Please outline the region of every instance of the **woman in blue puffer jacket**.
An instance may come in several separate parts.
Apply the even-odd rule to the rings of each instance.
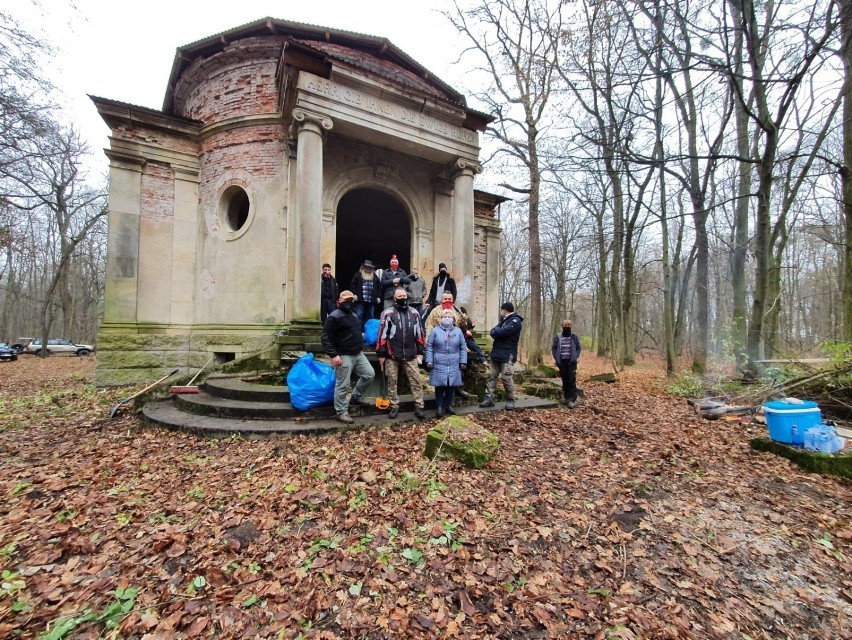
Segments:
[[[426,367],[430,372],[429,382],[435,389],[437,417],[443,417],[445,413],[455,414],[452,406],[455,394],[455,388],[463,386],[462,373],[467,365],[467,348],[464,335],[460,328],[455,326],[455,313],[453,309],[445,309],[442,314],[440,325],[429,333],[425,354]]]

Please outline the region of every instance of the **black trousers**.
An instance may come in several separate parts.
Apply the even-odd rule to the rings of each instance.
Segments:
[[[561,376],[564,397],[566,401],[576,402],[577,398],[576,376],[577,368],[577,361],[571,362],[561,361],[559,368]]]
[[[323,325],[326,319],[330,313],[336,309],[336,301],[331,299],[323,298],[321,301],[321,321]]]

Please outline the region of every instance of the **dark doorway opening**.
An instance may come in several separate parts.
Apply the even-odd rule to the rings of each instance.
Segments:
[[[367,258],[378,268],[387,268],[392,255],[396,253],[402,269],[409,273],[411,265],[411,227],[409,218],[402,204],[390,195],[374,189],[355,189],[341,198],[337,211],[336,236],[336,277],[342,291],[349,288],[354,275]]]

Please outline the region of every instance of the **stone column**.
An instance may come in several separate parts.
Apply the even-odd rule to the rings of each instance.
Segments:
[[[452,274],[456,282],[458,295],[456,305],[470,307],[473,300],[474,238],[474,203],[473,182],[474,176],[482,171],[482,166],[475,162],[461,158],[454,163],[453,226],[453,238],[452,245],[453,261]]]
[[[175,174],[174,221],[172,256],[171,305],[171,323],[175,324],[190,325],[194,320],[194,298],[197,257],[197,243],[199,210],[198,182],[199,184],[198,170],[172,166]]]
[[[105,286],[104,314],[103,325],[137,325],[137,295],[140,233],[141,183],[144,159],[106,150],[110,161],[109,226]]]
[[[297,144],[295,198],[295,265],[292,319],[319,321],[322,254],[322,235],[323,153],[324,133],[332,129],[333,123],[328,117],[297,108],[292,113],[294,124],[298,127]]]

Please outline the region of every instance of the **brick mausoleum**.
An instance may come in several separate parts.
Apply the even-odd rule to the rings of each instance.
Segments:
[[[491,118],[468,108],[464,98],[385,39],[273,19],[265,19],[178,48],[161,112],[93,96],[95,106],[110,128],[109,238],[104,320],[98,335],[97,381],[100,386],[150,380],[172,369],[195,370],[213,356],[220,362],[272,349],[278,332],[293,326],[318,328],[321,264],[329,261],[342,288],[348,288],[352,276],[366,258],[383,268],[394,253],[407,271],[415,264],[429,283],[439,262],[445,262],[458,284],[459,304],[466,306],[479,327],[486,326],[486,310],[497,310],[499,227],[493,211],[503,198],[473,190],[474,177],[479,171],[479,135]]]

